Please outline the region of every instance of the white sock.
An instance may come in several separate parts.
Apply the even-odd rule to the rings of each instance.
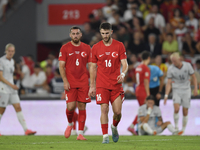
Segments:
[[[186,131],[185,130],[188,120],[188,116],[183,116],[182,125],[182,131]]]
[[[177,130],[172,126],[174,125],[170,124],[169,124],[167,127],[170,132],[173,133]]]
[[[68,123],[68,126],[73,126],[73,121],[72,123]]]
[[[83,135],[83,130],[78,130],[78,136],[79,134]]]
[[[134,125],[132,124],[131,123],[130,128],[134,128]]]
[[[174,113],[174,117],[175,129],[179,129],[178,128],[179,115],[178,113]]]
[[[104,134],[103,137],[104,138],[108,137],[108,134]]]
[[[18,119],[20,123],[24,130],[25,131],[28,129],[23,115],[22,111],[18,112],[16,112],[17,116]]]
[[[153,135],[153,131],[147,123],[144,123],[143,126],[144,132],[145,130],[148,134]]]

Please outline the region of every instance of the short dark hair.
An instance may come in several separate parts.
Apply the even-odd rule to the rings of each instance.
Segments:
[[[107,30],[112,30],[112,25],[111,24],[107,22],[103,22],[103,24],[102,22],[99,28],[100,31],[102,29]]]
[[[151,100],[153,100],[155,102],[156,99],[155,98],[153,95],[149,95],[146,99],[146,101]]]
[[[142,60],[146,60],[151,56],[150,52],[146,51],[143,51],[142,54],[141,58],[142,56]]]
[[[173,34],[172,33],[168,33],[167,36],[169,36],[173,37]]]
[[[200,64],[200,59],[197,59],[196,62],[196,64]]]
[[[82,32],[80,27],[76,26],[72,26],[70,29],[70,33],[71,31],[71,30],[75,29],[79,29],[80,31],[81,32]]]
[[[41,68],[39,64],[36,63],[34,67],[35,68]]]

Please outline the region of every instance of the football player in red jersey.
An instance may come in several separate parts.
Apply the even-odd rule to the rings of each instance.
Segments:
[[[82,37],[82,33],[80,28],[75,26],[70,29],[70,33],[71,41],[62,46],[60,51],[59,58],[59,69],[64,83],[65,95],[67,106],[66,113],[68,121],[68,125],[65,131],[65,136],[67,139],[71,135],[71,131],[73,127],[73,119],[74,111],[76,107],[76,102],[78,102],[77,107],[78,105],[79,113],[78,119],[79,127],[77,140],[86,140],[83,136],[83,132],[85,124],[86,116],[86,103],[91,102],[91,100],[88,95],[89,87],[88,76],[87,71],[86,64],[90,62],[90,54],[91,50],[90,46],[86,44],[81,42],[80,39]]]
[[[149,85],[150,79],[150,68],[149,70],[148,65],[150,62],[150,53],[146,51],[145,51],[143,52],[142,53],[142,63],[137,67],[135,72],[136,74],[136,81],[137,85],[136,90],[136,97],[138,101],[139,105],[140,106],[144,104],[145,104],[146,97],[150,95]],[[136,116],[132,124],[128,127],[128,132],[129,130],[132,134],[137,135],[137,134],[134,129],[134,127],[137,123],[137,116]]]
[[[111,38],[112,32],[113,34],[112,27],[109,23],[102,23],[100,26],[100,32],[103,40],[94,45],[92,49],[92,54],[90,70],[90,85],[89,96],[96,96],[96,103],[101,105],[101,126],[103,134],[103,143],[109,143],[108,128],[108,119],[109,105],[109,101],[111,102],[114,115],[113,116],[113,122],[111,126],[112,132],[112,138],[114,142],[118,142],[119,136],[117,129],[117,126],[121,118],[121,113],[122,103],[124,99],[124,92],[122,86],[122,82],[124,81],[124,77],[128,69],[127,59],[126,52],[124,45],[120,42]],[[122,64],[122,71],[120,74],[120,68]]]

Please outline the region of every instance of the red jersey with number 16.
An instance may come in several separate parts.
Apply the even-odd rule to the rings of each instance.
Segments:
[[[102,40],[96,44],[92,47],[92,63],[97,63],[97,72],[96,83],[96,87],[101,87],[107,89],[113,90],[117,89],[121,89],[122,85],[117,83],[117,78],[120,74],[121,60],[127,58],[125,49],[124,44],[116,40],[112,39],[112,42],[110,46],[105,46],[105,45]]]
[[[90,63],[90,54],[91,50],[90,46],[86,44],[81,42],[80,46],[75,46],[70,42],[68,42],[68,43],[62,46],[60,50],[59,57],[59,61],[65,61],[66,63],[65,68],[66,72],[66,76],[69,82],[71,88],[87,87],[89,86],[87,70],[86,65],[89,61]]]
[[[144,83],[144,79],[148,79],[150,82],[150,69],[145,64],[141,63],[138,67],[137,66],[135,71],[136,75],[136,81],[137,85],[136,90],[136,94],[139,90],[140,92],[142,91],[146,92],[145,89]]]

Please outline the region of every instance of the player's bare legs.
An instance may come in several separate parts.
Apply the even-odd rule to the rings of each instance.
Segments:
[[[33,131],[28,129],[24,118],[20,104],[21,103],[15,103],[17,104],[13,104],[13,106],[16,112],[17,116],[18,119],[20,123],[24,130],[26,136],[27,135],[33,135],[37,132],[35,131]]]
[[[66,138],[69,138],[71,134],[71,131],[73,127],[73,119],[74,111],[76,107],[76,101],[71,102],[67,103],[66,115],[68,120],[68,125],[66,129],[64,134]]]
[[[184,133],[188,120],[188,108],[183,107],[183,116],[182,125],[182,129],[183,133]]]
[[[179,130],[178,129],[178,126],[179,116],[178,112],[179,114],[180,104],[176,103],[174,105],[174,117],[175,129]]]
[[[122,101],[121,95],[119,96],[118,96],[114,102],[112,104],[113,114],[114,112],[113,119],[113,124],[111,125],[112,133],[112,138],[114,142],[117,142],[119,138],[119,135],[117,130],[117,126],[120,121],[121,117]]]
[[[103,142],[101,143],[109,143],[108,128],[108,119],[109,105],[105,103],[104,103],[102,104],[101,105],[101,118],[100,116],[101,125],[103,136]]]
[[[79,115],[78,118],[79,127],[77,140],[87,140],[87,139],[83,137],[84,128],[85,124],[86,116],[86,103],[80,102],[78,102]]]

